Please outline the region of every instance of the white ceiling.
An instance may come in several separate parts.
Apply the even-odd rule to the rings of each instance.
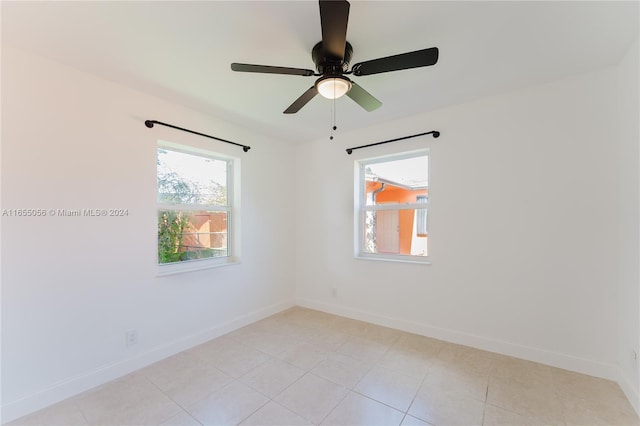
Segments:
[[[318,4],[314,1],[288,1],[114,2],[2,2],[2,43],[7,43],[131,87],[285,140],[304,141],[328,136],[331,123],[331,101],[317,96],[297,114],[285,115],[281,112],[314,83],[314,77],[238,73],[230,70],[230,62],[238,62],[314,69],[310,51],[321,38]],[[347,40],[354,46],[352,63],[435,46],[441,51],[437,66],[353,78],[384,104],[375,112],[367,113],[346,96],[336,101],[338,133],[430,110],[617,64],[638,35],[638,2],[582,1],[495,2],[473,1],[351,1]],[[148,117],[172,123],[172,117]]]

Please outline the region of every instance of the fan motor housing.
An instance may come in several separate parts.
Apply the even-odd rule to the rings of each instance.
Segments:
[[[351,44],[347,41],[345,45],[344,59],[335,58],[329,57],[323,47],[322,42],[318,42],[312,49],[312,59],[316,66],[316,68],[320,74],[335,75],[340,75],[348,70],[349,62],[350,62],[353,51]]]

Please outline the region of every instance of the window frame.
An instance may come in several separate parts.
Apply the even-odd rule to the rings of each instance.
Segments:
[[[420,209],[426,209],[427,235],[430,226],[429,213],[430,209],[431,159],[430,149],[426,148],[417,150],[379,156],[355,160],[354,165],[355,186],[354,197],[354,224],[355,228],[354,237],[354,257],[358,259],[424,264],[432,264],[429,255],[425,256],[406,254],[372,253],[364,251],[365,241],[365,228],[364,224],[367,212],[373,212],[389,210],[399,211],[406,210],[412,210],[416,212]],[[367,205],[366,178],[366,169],[368,165],[408,159],[423,156],[427,156],[427,189],[429,190],[426,202],[422,203],[388,203],[372,205]],[[431,253],[428,247],[427,252]]]
[[[157,269],[157,276],[163,276],[207,269],[239,263],[239,228],[236,223],[237,209],[236,202],[239,198],[239,158],[227,155],[214,151],[197,148],[187,145],[159,140],[156,147],[156,183],[155,187],[156,209],[156,230],[155,249]],[[193,259],[169,263],[159,263],[158,254],[159,244],[157,236],[158,222],[158,213],[163,210],[198,212],[202,211],[225,212],[227,224],[227,255],[200,259]],[[157,181],[158,172],[157,159],[157,153],[160,149],[226,162],[226,205],[204,204],[164,203],[160,202]]]

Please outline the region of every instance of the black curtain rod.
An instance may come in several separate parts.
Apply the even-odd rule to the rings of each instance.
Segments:
[[[368,147],[384,144],[388,143],[402,140],[416,137],[425,135],[432,134],[434,138],[438,138],[440,135],[440,131],[431,131],[398,138],[384,141],[355,147],[345,149],[348,155],[352,154],[352,151],[355,150]]]
[[[176,126],[158,121],[154,120],[145,120],[145,126],[149,128],[153,128],[155,123],[157,124],[165,126],[190,133],[227,143],[242,147],[243,151],[246,152],[252,147],[234,142],[216,137],[205,134],[187,129]]]

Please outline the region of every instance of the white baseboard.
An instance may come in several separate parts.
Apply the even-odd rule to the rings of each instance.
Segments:
[[[271,305],[247,314],[239,316],[231,320],[194,334],[153,348],[143,353],[130,358],[115,362],[77,376],[55,383],[49,387],[26,397],[2,405],[2,422],[8,422],[46,407],[123,376],[168,357],[218,337],[294,306],[293,300]]]
[[[632,384],[624,374],[623,374],[621,369],[619,369],[619,375],[617,380],[616,380],[623,392],[638,415],[640,417],[640,394],[638,388]]]
[[[557,353],[488,338],[411,321],[387,317],[338,305],[307,299],[297,298],[297,305],[337,315],[359,320],[449,342],[536,362],[555,367],[610,380],[618,382],[619,377],[617,366],[564,354]]]

